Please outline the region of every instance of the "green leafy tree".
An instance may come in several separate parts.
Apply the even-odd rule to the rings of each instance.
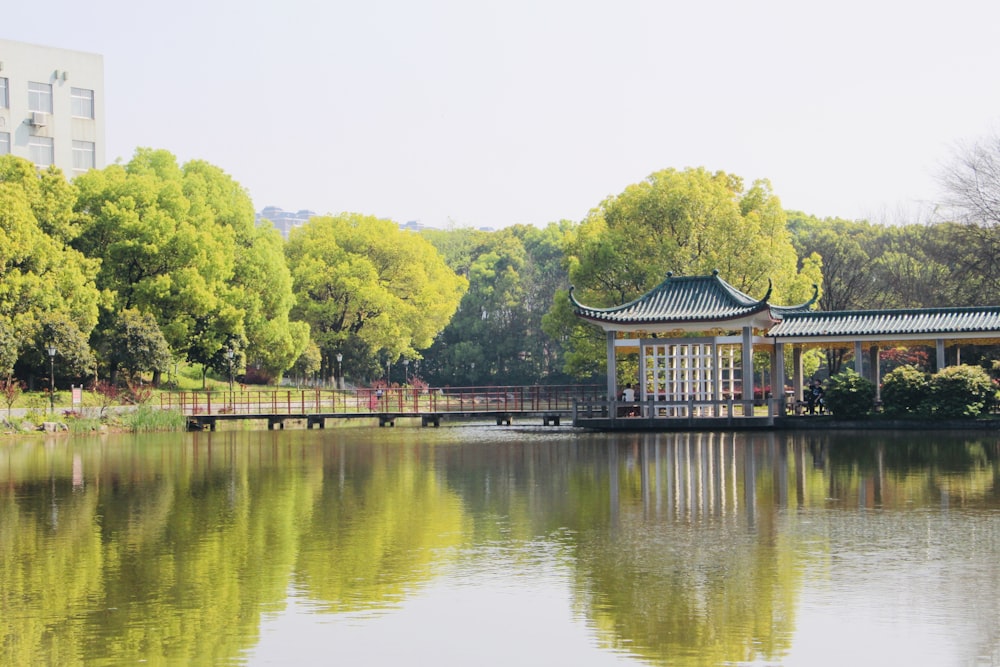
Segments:
[[[294,318],[309,323],[311,337],[322,351],[323,377],[331,377],[336,366],[335,355],[342,352],[346,370],[362,376],[378,374],[383,359],[391,363],[402,357],[417,358],[419,350],[426,349],[452,317],[467,286],[467,280],[453,272],[433,245],[420,236],[401,230],[395,223],[370,216],[346,213],[333,217],[317,217],[293,231],[286,247],[297,303],[292,312]]]
[[[208,369],[223,370],[229,363],[222,349],[232,344],[254,356],[255,361],[277,375],[290,366],[306,343],[304,324],[294,325],[288,317],[292,302],[290,278],[279,240],[271,228],[256,229],[252,203],[243,188],[219,168],[197,159],[180,166],[173,155],[163,150],[139,149],[129,163],[91,171],[76,179],[79,195],[76,211],[81,232],[73,243],[84,253],[103,260],[97,284],[112,296],[111,313],[133,309],[153,315],[173,354]]]
[[[195,206],[184,192],[184,175],[173,156],[165,151],[139,150],[127,165],[112,165],[103,170],[91,170],[75,180],[80,192],[77,209],[83,229],[75,245],[86,254],[103,260],[97,285],[114,295],[113,311],[133,309],[152,314],[173,351],[184,354],[189,360],[202,363],[218,349],[231,331],[217,331],[222,312],[229,315],[227,324],[235,328],[242,318],[226,300],[233,271],[234,230],[209,220],[206,211]]]
[[[49,344],[54,345],[57,351],[55,366],[59,376],[66,378],[82,379],[93,376],[96,372],[96,358],[89,344],[89,339],[85,332],[81,331],[75,321],[60,313],[50,313],[41,318],[40,332],[38,338],[43,347]],[[36,346],[36,353],[41,348]]]
[[[545,229],[525,226],[512,226],[494,233],[465,229],[429,233],[428,238],[452,255],[453,269],[466,272],[470,285],[455,315],[422,360],[422,373],[431,384],[525,384],[548,381],[558,376],[557,352],[548,336],[543,332],[541,323],[558,287],[565,287],[566,277],[562,264],[561,234],[557,226],[551,225]]]
[[[13,372],[14,366],[18,357],[19,347],[15,337],[13,328],[8,319],[0,316],[0,377],[9,378]]]
[[[662,170],[601,203],[575,231],[566,235],[570,282],[577,287],[579,300],[599,307],[625,304],[660,283],[669,270],[678,275],[708,274],[715,269],[732,285],[750,294],[764,294],[770,279],[774,283],[773,302],[797,303],[807,300],[821,277],[818,257],[808,257],[800,264],[788,230],[785,214],[767,181],[756,181],[747,189],[738,176],[700,169]],[[566,345],[566,369],[579,377],[602,371],[604,363],[604,341],[600,332],[575,320],[564,293],[559,293],[546,321],[546,331]]]
[[[111,344],[106,353],[111,365],[111,378],[115,378],[117,368],[125,370],[127,380],[143,372],[160,372],[168,367],[172,359],[169,347],[153,316],[134,309],[128,309],[119,313],[110,332],[106,333],[106,338]]]
[[[246,358],[267,375],[276,378],[292,366],[304,351],[309,341],[309,327],[307,323],[293,320],[289,316],[294,303],[291,274],[284,255],[284,242],[281,235],[267,223],[244,231],[237,240],[234,282],[237,287],[236,299],[243,311],[247,342]]]
[[[823,291],[819,301],[820,309],[825,311],[866,309],[880,307],[879,300],[885,289],[871,271],[872,253],[877,252],[875,240],[879,235],[879,228],[866,222],[854,222],[836,218],[820,219],[797,212],[788,214],[792,242],[799,257],[816,255],[822,259]]]
[[[75,188],[66,182],[61,172],[54,168],[39,172],[29,161],[9,155],[0,156],[0,321],[5,329],[0,349],[0,364],[9,374],[11,366],[16,366],[19,375],[30,379],[38,375],[48,376],[48,359],[31,352],[46,344],[41,331],[43,318],[54,317],[86,336],[96,326],[101,295],[95,283],[100,263],[65,245],[78,232],[71,220]]]
[[[320,371],[322,358],[321,352],[318,346],[310,340],[306,347],[300,355],[293,366],[292,371],[295,376],[302,379],[306,379],[311,377]]]
[[[865,309],[880,307],[880,299],[887,293],[873,268],[873,254],[877,253],[876,240],[879,235],[879,228],[866,222],[855,222],[834,218],[820,219],[797,212],[789,213],[789,226],[794,247],[800,257],[819,257],[822,263],[823,291],[819,301],[819,309],[828,311]],[[842,348],[825,349],[826,365],[832,375],[839,373],[851,351]]]
[[[535,376],[535,382],[566,382],[572,379],[563,372],[564,348],[560,339],[549,336],[545,329],[544,322],[558,294],[567,288],[569,283],[568,267],[564,250],[564,241],[574,227],[573,223],[564,220],[557,223],[551,223],[540,229],[534,227],[516,226],[512,228],[514,233],[523,235],[523,243],[530,261],[524,307],[527,313],[527,328],[524,334],[525,362]]]

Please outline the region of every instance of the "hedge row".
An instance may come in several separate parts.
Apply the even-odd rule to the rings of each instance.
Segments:
[[[996,389],[988,373],[978,366],[961,365],[947,367],[934,374],[928,374],[912,366],[902,366],[887,374],[883,379],[881,398],[885,414],[893,416],[930,416],[947,418],[980,416],[990,409],[995,399]],[[826,405],[835,416],[849,418],[870,414],[874,410],[875,384],[849,369],[830,378],[825,396]]]

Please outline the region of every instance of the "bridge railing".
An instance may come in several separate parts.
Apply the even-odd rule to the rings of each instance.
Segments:
[[[378,389],[367,388],[347,390],[319,389],[238,389],[232,390],[166,392],[160,395],[160,408],[178,410],[187,415],[258,415],[330,414],[357,415],[390,413],[403,415],[500,413],[571,412],[575,401],[593,401],[604,398],[605,387],[594,385],[532,385],[528,386],[494,386],[429,388],[397,387]]]
[[[756,414],[753,403],[734,399],[712,400],[691,398],[683,400],[650,400],[629,402],[619,401],[608,401],[602,398],[597,400],[578,401],[574,417],[602,419],[612,418],[617,419],[642,418],[647,419],[687,419],[694,418],[767,416],[767,409],[761,414]]]

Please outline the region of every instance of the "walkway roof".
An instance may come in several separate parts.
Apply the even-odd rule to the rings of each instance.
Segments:
[[[924,309],[814,312],[803,312],[791,314],[769,330],[768,335],[778,339],[821,340],[920,340],[946,337],[953,339],[986,338],[995,339],[1000,337],[1000,307],[987,307],[942,308]]]

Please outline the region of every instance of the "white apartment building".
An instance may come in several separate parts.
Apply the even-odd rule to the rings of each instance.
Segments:
[[[101,55],[35,45],[0,39],[0,155],[10,153],[30,160],[41,168],[55,164],[70,179],[92,168],[104,168],[105,160],[104,70]]]

